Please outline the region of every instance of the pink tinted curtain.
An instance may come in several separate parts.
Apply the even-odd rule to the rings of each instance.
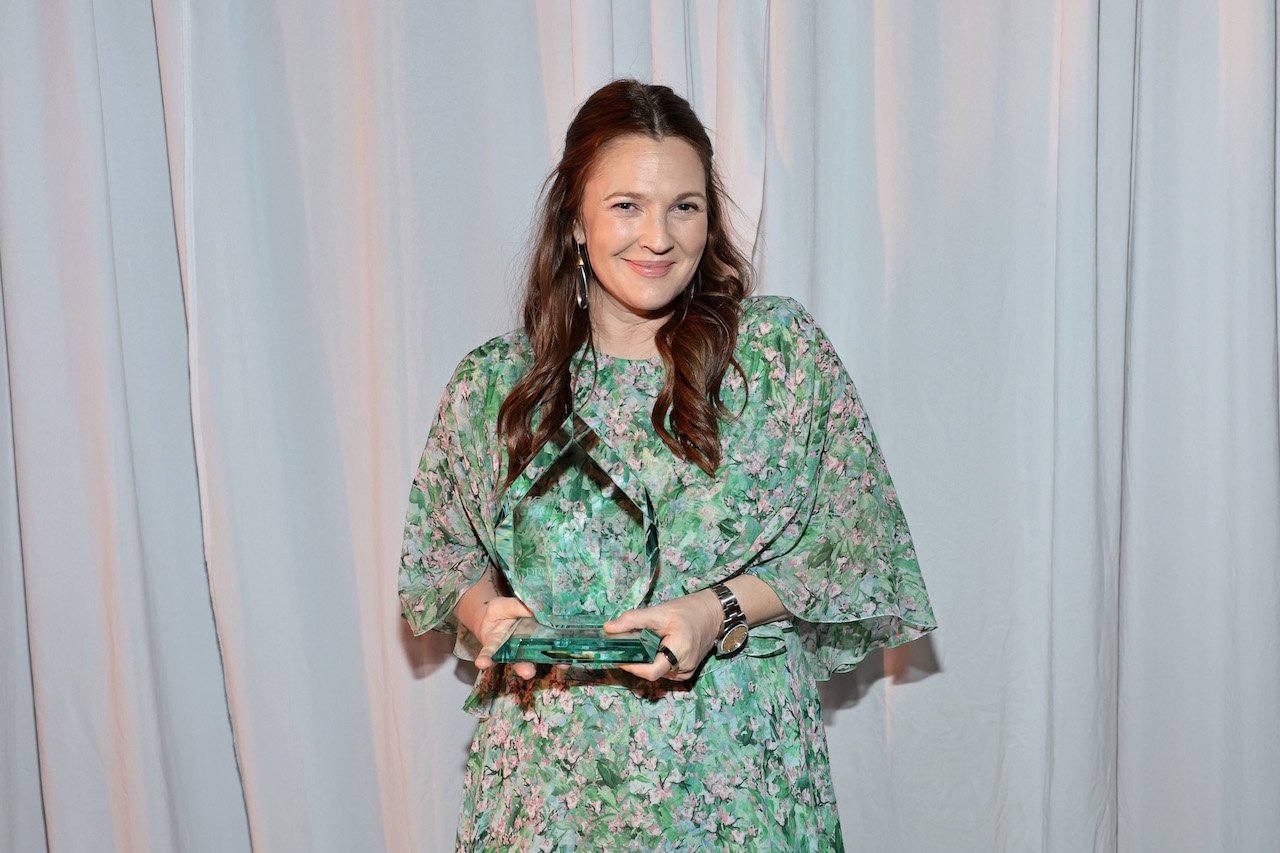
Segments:
[[[873,659],[823,692],[845,835],[850,849],[1043,850],[1270,850],[1280,833],[1280,365],[1277,359],[1275,5],[1261,2],[966,4],[776,2],[302,3],[67,0],[0,5],[0,579],[0,848],[19,850],[450,850],[471,720],[459,707],[473,673],[439,636],[413,641],[397,619],[394,585],[407,487],[441,386],[466,350],[515,324],[514,298],[535,199],[576,104],[614,75],[659,80],[688,95],[707,123],[764,291],[800,297],[824,324],[860,387],[903,498],[942,628],[932,639]]]

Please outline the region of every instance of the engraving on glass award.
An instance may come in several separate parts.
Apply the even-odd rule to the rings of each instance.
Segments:
[[[518,621],[512,634],[492,658],[500,662],[526,661],[593,666],[653,662],[660,637],[648,630],[606,635],[601,626],[611,618],[645,603],[652,592],[658,564],[657,529],[650,495],[637,474],[574,412],[535,454],[504,495],[495,532],[497,554],[514,593],[535,615]]]

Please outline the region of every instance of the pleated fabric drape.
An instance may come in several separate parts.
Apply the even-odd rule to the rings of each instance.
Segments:
[[[187,373],[187,337],[170,198],[169,170],[150,10],[143,4],[7,3],[0,7],[0,260],[8,392],[3,398],[1,467],[13,475],[3,480],[3,681],[3,826],[0,847],[9,850],[233,850],[249,841],[203,557]]]
[[[1280,358],[1277,354],[1276,5],[1260,0],[1086,3],[709,2],[657,0],[492,3],[14,0],[0,5],[0,796],[0,850],[451,850],[471,718],[459,710],[474,671],[452,659],[448,637],[411,638],[399,621],[394,589],[407,488],[440,391],[460,356],[512,325],[534,203],[576,105],[616,75],[657,80],[687,95],[711,129],[739,231],[757,264],[762,291],[799,297],[826,328],[860,387],[911,522],[942,630],[822,687],[846,844],[853,850],[1273,850],[1280,824]]]

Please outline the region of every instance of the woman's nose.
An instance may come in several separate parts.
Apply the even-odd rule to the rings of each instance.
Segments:
[[[643,246],[648,250],[656,254],[663,254],[670,250],[674,244],[664,215],[653,213],[646,217],[645,225],[641,241]]]

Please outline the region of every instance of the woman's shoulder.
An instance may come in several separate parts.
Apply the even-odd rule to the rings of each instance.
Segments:
[[[523,330],[515,330],[492,338],[471,350],[458,363],[445,389],[444,400],[454,408],[462,404],[481,418],[492,409],[494,413],[510,388],[531,365],[531,347]]]
[[[462,358],[454,372],[454,380],[492,380],[513,371],[518,375],[527,367],[526,363],[532,356],[527,336],[523,330],[517,329],[494,337],[473,349]]]
[[[800,346],[805,348],[819,338],[821,333],[814,318],[800,302],[792,297],[773,295],[760,295],[743,299],[739,324],[739,347],[754,350],[765,348],[776,351],[790,352]]]

